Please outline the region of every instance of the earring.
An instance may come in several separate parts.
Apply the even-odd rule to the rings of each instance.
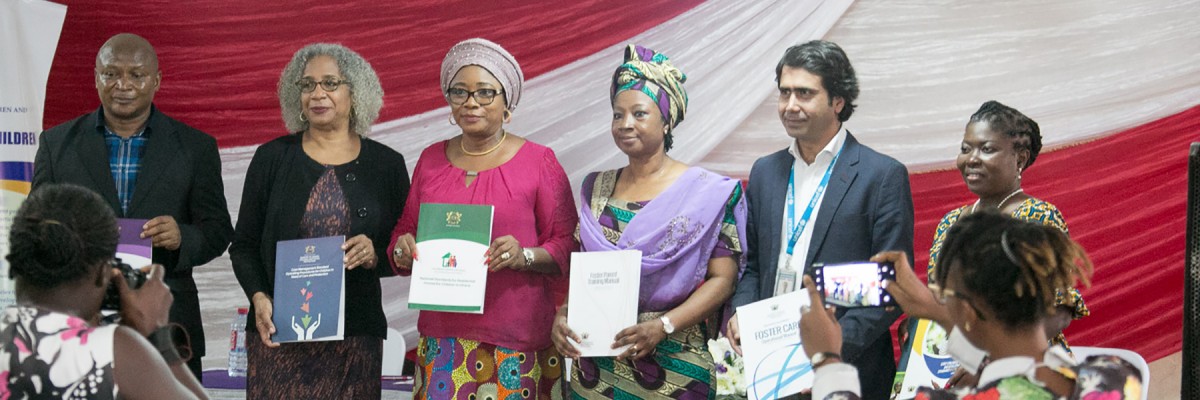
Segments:
[[[963,328],[965,331],[970,332],[971,330],[971,326],[969,322],[965,322]]]
[[[303,111],[302,110],[299,117],[302,122],[307,122],[307,120]]]
[[[456,121],[454,120],[453,115],[449,115],[448,118],[450,125],[455,126],[457,125]]]

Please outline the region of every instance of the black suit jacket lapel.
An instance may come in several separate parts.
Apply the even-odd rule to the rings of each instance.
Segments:
[[[102,123],[99,110],[82,123],[82,129],[77,134],[78,145],[74,146],[83,168],[87,171],[94,183],[93,187],[109,204],[112,209],[119,215],[121,210],[115,184],[108,159],[109,151],[104,134],[94,129],[97,125]]]
[[[811,265],[816,261],[816,257],[831,226],[833,218],[840,206],[857,175],[860,146],[854,137],[847,132],[842,152],[836,164],[817,216],[807,256],[807,263]]]
[[[141,204],[147,200],[147,196],[152,192],[156,182],[169,170],[169,166],[180,158],[178,136],[164,115],[156,111],[151,116],[149,126],[149,135],[136,181],[134,192],[130,203],[128,215],[134,215]]]

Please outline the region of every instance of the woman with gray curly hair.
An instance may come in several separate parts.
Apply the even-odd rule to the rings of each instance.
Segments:
[[[311,44],[297,51],[280,76],[278,91],[284,122],[290,133],[258,147],[247,172],[236,232],[230,251],[234,272],[250,302],[254,323],[246,327],[249,334],[257,333],[260,340],[248,340],[249,364],[247,398],[379,398],[383,340],[387,327],[382,308],[379,276],[390,275],[385,252],[395,222],[400,215],[410,186],[404,158],[393,149],[365,137],[382,107],[383,92],[377,76],[368,62],[352,50],[337,44]],[[344,235],[345,295],[344,340],[291,343],[281,346],[272,339],[277,327],[272,324],[276,245],[277,241]]]

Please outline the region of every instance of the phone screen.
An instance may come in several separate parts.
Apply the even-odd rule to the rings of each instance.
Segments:
[[[842,307],[875,307],[896,305],[895,301],[884,289],[883,281],[887,279],[895,280],[895,271],[891,263],[856,262],[841,264],[814,264],[812,271],[815,285],[827,303]]]

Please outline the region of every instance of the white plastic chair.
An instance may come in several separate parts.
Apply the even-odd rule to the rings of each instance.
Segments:
[[[1150,381],[1150,373],[1148,364],[1144,358],[1138,353],[1125,349],[1096,347],[1072,346],[1071,351],[1079,362],[1085,361],[1089,356],[1100,355],[1110,355],[1119,357],[1125,360],[1137,368],[1141,374],[1142,382],[1142,399],[1148,399],[1148,389]]]
[[[389,327],[387,339],[383,342],[383,354],[382,377],[387,378],[397,378],[403,375],[403,368],[406,361],[406,355],[407,349],[404,337],[399,331]]]

